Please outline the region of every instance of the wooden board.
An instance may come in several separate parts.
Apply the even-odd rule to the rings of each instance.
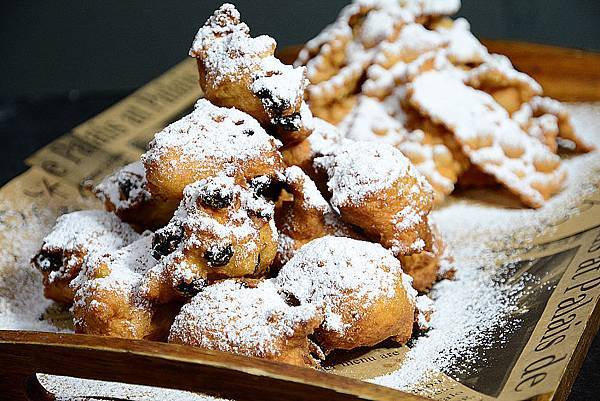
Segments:
[[[368,383],[311,369],[292,366],[260,359],[172,344],[84,335],[10,331],[0,331],[0,398],[13,401],[34,400],[53,400],[52,395],[46,392],[36,378],[35,373],[42,373],[170,388],[192,391],[243,401],[278,401],[285,400],[296,401],[319,400],[337,401],[356,400],[389,401],[422,401],[424,398]]]
[[[372,384],[309,369],[290,366],[253,358],[248,358],[225,353],[169,344],[80,335],[6,331],[0,331],[0,398],[14,400],[52,400],[53,396],[45,391],[35,376],[35,372],[188,390],[241,400],[383,400],[416,401],[423,398]],[[484,41],[490,50],[509,56],[517,68],[531,75],[543,85],[547,95],[566,101],[600,101],[600,54],[540,45],[499,41]],[[556,394],[541,399],[565,400],[582,363],[592,338],[596,333],[600,319],[600,305],[595,311]],[[294,47],[281,51],[280,56],[288,62],[292,62],[300,48]]]

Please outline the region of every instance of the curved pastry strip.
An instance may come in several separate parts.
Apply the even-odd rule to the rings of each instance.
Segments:
[[[490,95],[467,86],[452,73],[432,71],[417,77],[411,85],[409,97],[412,105],[435,123],[445,126],[453,135],[473,164],[483,172],[492,176],[520,198],[523,203],[531,207],[540,208],[547,199],[560,190],[566,177],[564,169],[560,167],[560,158],[552,153],[541,143],[527,134]]]
[[[551,151],[556,152],[558,148],[557,138],[567,143],[567,146],[573,147],[576,152],[589,152],[594,150],[594,146],[578,135],[575,130],[568,111],[561,103],[551,98],[536,96],[522,106],[517,112],[513,113],[512,117],[529,134],[548,146]]]
[[[507,57],[499,55],[492,55],[482,64],[466,73],[465,81],[468,85],[481,90],[491,95],[495,101],[507,110],[510,115],[520,109],[523,104],[528,102],[535,96],[541,95],[542,89],[540,85],[529,76],[514,69],[510,61]]]
[[[424,54],[443,49],[448,43],[448,39],[439,33],[434,31],[428,30],[419,24],[409,24],[402,28],[399,35],[395,38],[381,43],[378,54],[373,58],[373,64],[367,69],[367,79],[362,87],[362,93],[369,96],[383,99],[391,94],[394,88],[406,82],[409,65]]]

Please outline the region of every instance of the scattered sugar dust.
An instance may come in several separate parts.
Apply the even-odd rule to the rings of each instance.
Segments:
[[[84,400],[88,401],[117,400],[153,401],[157,400],[164,401],[225,401],[225,400],[203,395],[177,390],[166,389],[137,385],[116,383],[66,377],[59,377],[42,374],[38,374],[38,379],[45,389],[54,394],[59,394],[55,401],[75,401]],[[110,399],[106,396],[110,394]]]
[[[42,275],[30,265],[29,260],[41,244],[43,235],[48,231],[54,217],[49,213],[38,211],[35,216],[15,211],[16,209],[10,202],[0,201],[0,264],[0,329],[9,330],[23,330],[56,331],[55,326],[40,318],[51,302],[43,297]]]
[[[528,244],[550,224],[573,213],[584,198],[597,191],[600,181],[600,158],[597,151],[586,155],[578,155],[563,162],[569,173],[566,189],[538,210],[505,207],[472,199],[468,195],[450,199],[444,207],[435,212],[434,218],[443,232],[446,240],[453,249],[459,270],[454,281],[445,281],[438,284],[432,293],[437,309],[432,318],[431,329],[427,335],[416,340],[401,369],[391,374],[374,379],[375,383],[399,389],[416,392],[421,391],[419,386],[429,375],[451,367],[456,360],[479,357],[472,350],[489,340],[484,334],[496,327],[511,331],[504,318],[516,309],[515,294],[522,294],[533,283],[526,276],[515,284],[498,281],[497,266],[511,260],[514,255],[504,251],[509,246]],[[0,251],[0,329],[13,329],[57,331],[55,327],[39,318],[50,303],[43,298],[41,278],[38,272],[29,267],[28,261],[53,223],[53,214],[36,213],[37,218],[26,218],[6,204],[0,203],[0,240],[4,246]],[[91,394],[98,394],[97,400],[110,396],[143,401],[152,399],[171,400],[210,401],[214,398],[179,391],[68,378],[40,375],[41,384],[58,395],[58,400],[95,399]],[[600,103],[569,105],[577,131],[600,148]]]
[[[450,199],[441,209],[434,212],[434,218],[453,252],[458,270],[454,281],[444,281],[437,284],[431,294],[437,308],[430,323],[431,329],[426,335],[417,339],[399,370],[390,374],[373,379],[374,383],[427,396],[422,384],[439,372],[456,368],[456,362],[481,357],[474,349],[484,347],[490,340],[488,333],[492,331],[506,333],[516,329],[519,321],[505,319],[518,310],[517,299],[526,294],[530,286],[535,285],[535,278],[526,274],[515,282],[508,283],[499,280],[498,266],[509,263],[539,235],[545,232],[551,224],[575,213],[582,200],[598,191],[600,184],[600,157],[597,151],[584,155],[579,155],[563,161],[569,175],[566,188],[539,210],[503,207],[464,197]],[[600,149],[600,103],[568,105],[577,132]],[[502,344],[503,338],[495,339]]]

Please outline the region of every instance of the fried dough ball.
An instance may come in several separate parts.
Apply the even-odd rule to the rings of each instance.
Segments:
[[[411,337],[415,315],[415,298],[417,293],[412,287],[411,278],[403,273],[400,263],[389,251],[377,244],[340,237],[327,236],[312,241],[300,249],[296,254],[280,271],[274,280],[281,292],[300,305],[313,305],[324,310],[325,320],[315,331],[314,339],[326,354],[335,349],[351,349],[363,346],[373,346],[389,338],[403,344]]]
[[[413,278],[413,286],[417,291],[422,292],[429,290],[438,279],[449,279],[453,277],[454,273],[453,260],[447,251],[446,245],[443,240],[438,228],[430,222],[430,225],[433,239],[431,251],[424,251],[413,255],[399,256],[404,272]]]
[[[250,37],[248,25],[240,21],[240,15],[233,5],[223,4],[198,32],[190,50],[190,55],[196,58],[200,77],[200,85],[206,98],[217,105],[236,108],[250,114],[287,144],[299,142],[312,133],[312,113],[303,100],[304,91],[308,83],[305,67],[295,67],[284,64],[274,56],[276,42],[270,37],[265,35],[254,38]]]
[[[149,149],[142,157],[148,182],[148,189],[152,195],[172,200],[180,200],[186,186],[199,180],[214,176],[224,172],[230,175],[250,179],[257,176],[272,176],[283,169],[283,162],[278,151],[279,142],[267,134],[254,118],[238,110],[219,107],[213,105],[205,99],[201,99],[197,103],[193,112],[173,123],[157,134],[151,143]]]
[[[134,226],[140,231],[157,229],[167,224],[171,218],[179,202],[171,200],[164,200],[157,196],[153,196],[148,190],[148,184],[143,164],[138,161],[126,166],[107,177],[93,189],[95,194],[103,203],[106,210],[115,213],[121,220]]]
[[[75,331],[79,333],[138,339],[165,340],[178,308],[177,304],[156,306],[143,296],[139,289],[143,276],[147,270],[156,264],[156,260],[151,256],[152,244],[152,235],[146,235],[137,241],[110,254],[104,255],[97,255],[88,259],[85,269],[73,283],[76,290],[73,311]]]
[[[147,285],[149,298],[164,303],[174,300],[185,300],[193,296],[207,284],[221,279],[243,277],[259,278],[266,274],[276,254],[277,248],[277,233],[273,219],[274,211],[273,204],[256,195],[254,191],[236,184],[233,177],[219,176],[189,185],[184,192],[184,198],[173,219],[165,228],[159,230],[154,234],[153,245],[153,255],[161,262],[149,272]]]
[[[315,346],[308,338],[323,319],[318,309],[312,304],[296,306],[287,304],[271,281],[267,280],[252,288],[232,280],[227,280],[208,287],[193,298],[191,302],[184,306],[176,318],[169,335],[169,342],[189,345],[267,359],[300,366],[315,366],[316,362],[311,353]]]
[[[316,183],[318,188],[322,191],[326,189],[326,177],[320,172],[313,167],[313,161],[315,157],[320,156],[328,152],[328,150],[342,140],[342,136],[340,132],[336,127],[321,119],[315,117],[315,128],[313,132],[307,139],[297,144],[282,149],[283,160],[287,166],[298,166]]]
[[[72,281],[80,272],[86,258],[111,252],[129,244],[139,238],[138,234],[128,225],[120,221],[114,214],[103,211],[90,210],[70,213],[60,216],[52,230],[44,239],[42,247],[31,261],[32,265],[42,273],[45,297],[60,303],[69,304],[73,302],[74,292],[70,285]]]
[[[273,267],[280,267],[288,261],[300,247],[314,239],[328,235],[341,236],[361,239],[362,237],[353,227],[341,221],[329,204],[323,197],[312,180],[296,165],[285,169],[285,188],[292,195],[292,199],[283,201],[280,207],[276,209],[275,218],[277,228],[279,232],[278,251]]]
[[[334,209],[339,212],[343,221],[360,227],[371,240],[379,242],[385,247],[392,250],[395,255],[409,255],[431,249],[432,243],[430,229],[428,223],[428,215],[433,206],[433,189],[404,155],[396,148],[390,145],[370,142],[361,142],[347,141],[333,149],[330,154],[315,159],[315,166],[327,173],[328,179],[327,185],[331,196],[330,202]]]

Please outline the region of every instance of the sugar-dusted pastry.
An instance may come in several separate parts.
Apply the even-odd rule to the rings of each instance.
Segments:
[[[531,207],[541,207],[545,201],[562,188],[566,175],[564,170],[560,165],[560,159],[541,143],[524,132],[518,124],[510,118],[507,111],[486,93],[467,86],[452,73],[441,71],[431,71],[417,77],[410,86],[410,103],[435,123],[443,125],[451,132],[472,164],[478,167],[484,173],[492,176],[520,198],[523,203]]]
[[[60,216],[52,230],[44,239],[42,246],[31,262],[43,275],[44,285],[44,295],[48,298],[61,303],[70,304],[73,300],[74,292],[70,285],[72,280],[78,275],[87,258],[112,252],[131,243],[139,238],[138,234],[127,224],[120,221],[118,217],[111,213],[97,210],[89,210],[70,213]]]
[[[483,64],[469,71],[466,76],[465,81],[468,85],[481,90],[491,95],[497,103],[504,107],[510,115],[520,109],[523,104],[529,102],[533,97],[542,94],[542,87],[533,79],[527,75],[514,69],[510,61],[507,57],[498,55],[490,55]]]
[[[448,42],[443,52],[446,59],[456,67],[462,70],[468,70],[481,64],[488,60],[490,55],[487,49],[471,32],[469,22],[463,18],[458,18],[455,20],[445,18],[436,22],[432,28]]]
[[[311,109],[316,117],[320,118],[332,124],[340,124],[353,108],[355,106],[357,99],[357,95],[350,95],[346,97],[335,99],[330,103],[322,105],[310,105]]]
[[[357,141],[380,142],[396,146],[405,140],[408,133],[401,122],[392,117],[387,111],[381,102],[376,99],[363,95],[360,96],[356,106],[349,115],[340,127],[345,138]]]
[[[423,292],[429,290],[438,279],[451,279],[454,275],[453,258],[450,254],[437,227],[430,222],[430,225],[433,238],[432,250],[411,255],[399,256],[404,272],[413,278],[413,287],[418,291]]]
[[[323,322],[315,331],[314,338],[325,353],[338,349],[351,349],[363,346],[373,346],[389,338],[403,344],[411,337],[415,315],[415,303],[416,291],[412,288],[410,276],[404,274],[399,261],[387,250],[377,244],[340,237],[327,236],[312,241],[300,249],[288,263],[284,265],[274,280],[280,291],[293,302],[301,306],[310,305],[323,309],[325,318]]]
[[[89,257],[80,277],[74,280],[73,285],[76,289],[73,307],[75,331],[79,333],[138,339],[165,340],[178,307],[177,305],[154,305],[139,291],[143,276],[157,261],[151,256],[152,244],[152,236],[148,234],[140,239],[125,247],[108,254],[102,254]]]
[[[235,277],[261,277],[266,274],[276,254],[277,248],[277,233],[274,222],[274,204],[256,195],[252,189],[236,184],[234,178],[221,175],[216,177],[199,181],[186,187],[183,200],[171,222],[164,228],[157,231],[154,235],[152,252],[155,258],[160,260],[159,264],[150,271],[146,285],[149,297],[163,303],[176,299],[186,299],[196,294],[205,285],[216,280]]]
[[[405,141],[397,146],[408,159],[416,166],[420,173],[424,175],[435,191],[435,204],[441,204],[450,193],[452,193],[458,181],[471,166],[469,158],[464,154],[461,144],[456,140],[451,131],[441,124],[434,123],[431,119],[421,116],[411,105],[405,105],[405,111],[407,115],[405,122],[410,131]]]
[[[312,134],[305,140],[295,145],[283,149],[282,154],[284,162],[289,166],[299,166],[303,171],[314,179],[316,173],[312,164],[315,157],[322,155],[330,148],[341,141],[342,137],[340,131],[333,125],[319,118],[315,118],[315,128]]]
[[[379,242],[385,247],[391,249],[395,255],[407,255],[431,249],[431,234],[428,223],[428,215],[433,206],[433,190],[424,178],[401,152],[391,145],[368,142],[347,141],[336,147],[328,154],[315,159],[315,166],[325,171],[328,177],[327,185],[331,196],[330,202],[334,209],[339,212],[343,221],[360,227],[371,240]]]
[[[303,100],[304,91],[308,83],[305,67],[294,67],[281,63],[274,55],[276,44],[275,40],[267,35],[251,38],[248,26],[240,20],[240,14],[232,4],[223,4],[198,32],[190,50],[190,55],[197,59],[200,78],[200,85],[206,98],[217,105],[236,108],[250,114],[287,144],[301,141],[312,132],[312,113]]]
[[[341,125],[339,129],[346,138],[354,140],[386,143],[397,147],[415,166],[431,185],[435,192],[435,203],[440,204],[444,201],[445,197],[452,192],[460,174],[464,171],[465,167],[459,162],[465,159],[460,150],[458,145],[454,145],[455,153],[450,148],[454,143],[449,132],[441,127],[430,124],[419,116],[408,116],[409,110],[403,110],[399,104],[395,105],[391,114],[385,103],[373,98],[361,95],[357,106]],[[399,102],[403,100],[393,95]],[[416,129],[409,132],[407,128]],[[388,100],[392,99],[391,95]]]
[[[398,2],[390,2],[393,4],[398,4],[405,8],[408,11],[415,14],[419,19],[441,17],[455,14],[459,9],[461,4],[460,0],[402,0]],[[377,0],[380,2],[385,4],[387,0]],[[371,0],[357,0],[360,1],[368,2]]]
[[[311,353],[319,353],[317,348],[308,338],[323,320],[320,310],[313,304],[295,305],[287,303],[270,280],[261,282],[253,288],[232,280],[227,280],[208,287],[193,298],[190,303],[184,306],[172,325],[169,337],[169,342],[263,358],[300,366],[315,366],[316,362]]]
[[[578,152],[589,152],[594,150],[594,146],[578,135],[575,130],[568,110],[559,102],[550,98],[537,96],[530,99],[528,103],[523,104],[517,112],[513,113],[512,117],[527,133],[536,138],[546,145],[551,151],[556,152],[558,148],[558,143],[560,140],[563,146],[569,147]]]
[[[413,23],[403,27],[398,35],[381,43],[379,51],[374,57],[373,62],[367,70],[367,78],[361,89],[363,94],[380,99],[384,99],[392,93],[395,88],[407,82],[408,78],[408,73],[411,68],[411,63],[419,64],[421,56],[441,50],[448,44],[448,39],[439,33],[428,29],[419,24]]]
[[[139,160],[126,166],[107,177],[98,185],[94,189],[94,193],[103,203],[106,210],[115,213],[121,220],[130,224],[142,231],[146,229],[153,230],[161,227],[167,224],[171,218],[179,202],[175,200],[164,200],[157,196],[153,196],[148,190],[148,184],[144,167]]]
[[[379,43],[396,34],[400,26],[410,19],[412,15],[402,12],[400,7],[386,7],[392,3],[376,2],[358,2],[349,5],[342,10],[336,21],[315,38],[307,43],[298,56],[295,65],[306,65],[308,78],[312,84],[307,87],[306,94],[308,101],[316,115],[332,122],[338,122],[350,109],[340,109],[339,105],[347,104],[342,99],[350,99],[359,89],[367,68],[370,64]],[[331,114],[331,110],[337,111],[335,116]]]
[[[149,191],[154,195],[169,199],[181,199],[185,186],[194,182],[223,173],[248,179],[258,176],[271,176],[283,169],[283,163],[278,148],[280,143],[269,135],[265,131],[253,117],[236,109],[215,106],[205,99],[201,99],[197,103],[193,112],[173,123],[157,134],[150,144],[149,150],[141,157],[145,167]]]
[[[341,236],[355,238],[362,238],[356,229],[341,221],[339,217],[323,197],[312,180],[297,165],[285,169],[285,188],[292,196],[292,200],[284,200],[281,205],[276,211],[275,216],[276,225],[279,233],[278,250],[274,265],[276,267],[280,267],[290,259],[299,248],[314,239],[328,235]]]

